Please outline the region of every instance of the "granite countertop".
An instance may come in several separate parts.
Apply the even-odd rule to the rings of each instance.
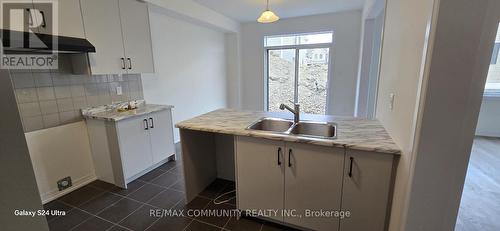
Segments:
[[[82,112],[83,117],[87,119],[93,119],[109,121],[119,121],[134,117],[143,115],[155,112],[170,109],[174,107],[171,105],[166,105],[146,104],[142,104],[136,109],[128,111],[122,112],[118,112],[116,108],[109,109],[104,106],[99,107],[95,108],[83,109]]]
[[[347,117],[301,114],[301,121],[333,122],[337,124],[337,139],[324,139],[304,137],[261,131],[247,130],[246,128],[255,121],[263,117],[269,117],[291,119],[293,120],[293,114],[286,112],[266,112],[240,111],[228,109],[219,109],[176,124],[176,128],[243,136],[259,137],[276,140],[307,143],[326,146],[341,147],[345,147],[357,150],[370,151],[399,155],[402,151],[394,142],[385,129],[378,120],[370,120]]]

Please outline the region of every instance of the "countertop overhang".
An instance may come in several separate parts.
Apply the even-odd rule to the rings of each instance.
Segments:
[[[263,117],[270,117],[288,119],[293,119],[293,114],[285,112],[266,112],[244,111],[228,109],[219,109],[175,124],[176,128],[191,130],[225,134],[232,135],[257,137],[282,141],[306,143],[325,146],[342,147],[358,150],[400,155],[401,150],[395,143],[382,125],[378,120],[374,120],[360,119],[352,117],[319,115],[301,114],[301,121],[333,122],[337,124],[337,139],[325,139],[313,138],[262,131],[248,130],[246,129],[250,124]]]

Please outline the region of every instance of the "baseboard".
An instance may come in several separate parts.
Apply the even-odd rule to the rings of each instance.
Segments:
[[[75,180],[72,182],[73,186],[63,191],[59,191],[57,188],[53,189],[50,191],[43,194],[41,194],[42,203],[45,204],[56,199],[61,197],[86,185],[96,180],[97,178],[95,174],[91,174]]]

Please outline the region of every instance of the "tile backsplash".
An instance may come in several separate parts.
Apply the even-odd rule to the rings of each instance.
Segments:
[[[37,71],[18,71],[10,73],[14,86],[17,102],[23,122],[24,131],[28,132],[57,126],[82,120],[80,109],[88,107],[110,104],[116,102],[143,99],[143,93],[141,79],[141,75],[75,75],[63,73],[56,73]],[[122,87],[122,95],[117,95],[117,87]]]

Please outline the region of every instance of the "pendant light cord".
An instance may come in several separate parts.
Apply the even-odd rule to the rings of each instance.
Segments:
[[[266,11],[269,11],[269,0],[267,0],[266,7]]]

